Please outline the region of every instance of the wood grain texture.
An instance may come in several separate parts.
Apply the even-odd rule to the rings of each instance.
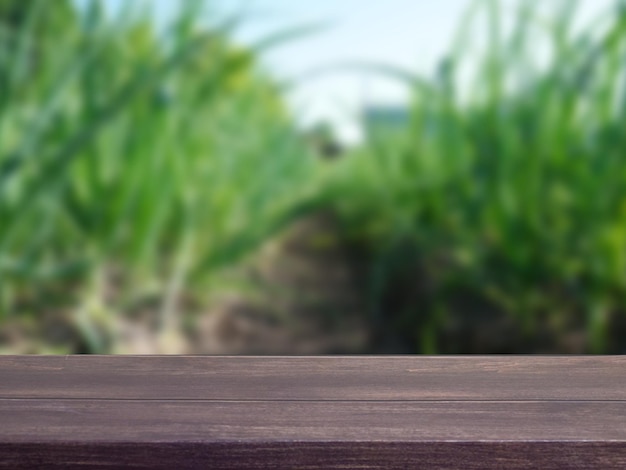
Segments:
[[[626,400],[626,356],[582,356],[560,357],[543,356],[435,357],[415,356],[271,357],[91,356],[0,356],[0,398],[86,398],[256,400],[459,400]]]
[[[5,400],[0,403],[0,415],[4,424],[0,437],[1,442],[31,442],[35,435],[38,442],[64,441],[69,434],[74,442],[167,442],[171,440],[196,441],[262,441],[270,437],[275,440],[334,441],[436,441],[447,440],[470,441],[611,441],[626,440],[626,403],[592,402],[324,402],[242,402],[88,400]]]
[[[79,444],[73,443],[0,445],[1,468],[13,469],[86,468],[111,469],[127,468],[138,469],[269,469],[305,470],[320,469],[414,469],[435,470],[439,469],[486,470],[492,469],[505,470],[537,469],[546,470],[581,470],[585,469],[622,470],[626,467],[626,454],[622,443],[500,442],[423,442],[419,443],[355,442],[282,442],[269,440],[265,442],[238,443],[234,442],[171,442],[136,445],[115,443]]]
[[[297,468],[455,468],[470,469],[571,468],[626,469],[626,357],[263,357],[141,357],[119,356],[20,357],[0,356],[0,468]]]

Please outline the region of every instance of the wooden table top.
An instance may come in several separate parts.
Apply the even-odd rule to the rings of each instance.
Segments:
[[[0,356],[0,468],[62,467],[137,468],[515,468],[626,468],[626,357],[608,356],[461,356],[221,357],[181,356]]]

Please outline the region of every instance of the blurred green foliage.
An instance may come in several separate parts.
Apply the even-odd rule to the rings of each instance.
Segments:
[[[331,186],[332,199],[350,226],[355,242],[364,244],[374,261],[369,287],[375,312],[399,319],[399,326],[424,353],[442,351],[436,335],[454,317],[475,315],[471,303],[497,311],[515,320],[530,340],[544,324],[563,335],[569,328],[583,328],[587,333],[587,352],[624,351],[623,341],[615,341],[611,327],[626,315],[626,123],[626,10],[618,3],[600,22],[574,29],[575,2],[563,2],[550,18],[539,14],[537,2],[520,2],[513,27],[506,30],[498,0],[483,0],[473,6],[448,57],[443,60],[436,76],[430,79],[391,69],[383,72],[403,79],[413,91],[410,121],[401,135],[373,136],[367,147],[343,163]],[[467,26],[478,22],[486,32],[484,52],[478,56],[468,51]],[[474,74],[472,89],[462,91],[468,67]],[[410,297],[399,304],[389,300],[390,295]],[[541,50],[550,56],[542,62]]]
[[[448,55],[432,79],[388,68],[383,72],[401,78],[413,91],[407,126],[393,125],[393,132],[373,132],[363,146],[328,166],[313,161],[281,102],[278,86],[257,71],[256,58],[267,48],[288,40],[302,30],[282,32],[245,49],[234,46],[230,39],[238,17],[210,26],[198,24],[203,1],[180,2],[186,7],[161,33],[147,13],[129,8],[110,19],[96,0],[84,11],[75,11],[68,0],[0,0],[0,315],[37,317],[44,312],[69,312],[92,352],[107,352],[99,333],[114,316],[130,312],[147,298],[155,299],[162,329],[172,328],[182,304],[200,301],[210,294],[221,269],[235,264],[303,209],[333,208],[369,277],[364,290],[376,322],[392,322],[420,352],[466,352],[445,344],[442,333],[452,322],[471,322],[489,310],[512,321],[528,341],[513,347],[531,346],[541,330],[560,336],[583,330],[586,352],[625,352],[616,324],[626,324],[626,66],[626,11],[621,2],[598,22],[574,29],[574,2],[564,0],[549,18],[539,13],[539,2],[521,1],[512,26],[505,28],[499,0],[480,0],[469,12]],[[471,25],[478,21],[486,33],[484,52],[476,57],[468,49]],[[472,328],[488,327],[476,320]]]
[[[173,319],[184,292],[202,297],[216,270],[240,258],[287,219],[296,195],[305,190],[304,180],[310,163],[294,132],[274,84],[258,73],[255,58],[260,51],[279,42],[279,37],[267,38],[246,50],[231,46],[229,39],[236,17],[210,27],[198,24],[202,2],[181,2],[184,8],[166,31],[157,33],[148,13],[127,9],[114,18],[106,17],[100,1],[91,2],[87,11],[77,13],[64,0],[0,1],[0,311],[4,316],[38,314],[44,311],[72,311],[94,350],[100,350],[93,325],[115,312],[125,312],[147,295],[157,295],[164,328]]]

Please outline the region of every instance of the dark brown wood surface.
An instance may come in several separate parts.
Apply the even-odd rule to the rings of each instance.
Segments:
[[[0,356],[0,468],[120,468],[414,468],[509,469],[524,468],[571,468],[626,469],[626,357],[491,356],[487,357],[316,357],[30,356]]]

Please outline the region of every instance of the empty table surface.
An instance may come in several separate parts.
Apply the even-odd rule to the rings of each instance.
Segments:
[[[626,468],[626,357],[594,356],[462,356],[223,357],[205,356],[0,356],[0,468],[72,467],[199,468],[519,468]]]

